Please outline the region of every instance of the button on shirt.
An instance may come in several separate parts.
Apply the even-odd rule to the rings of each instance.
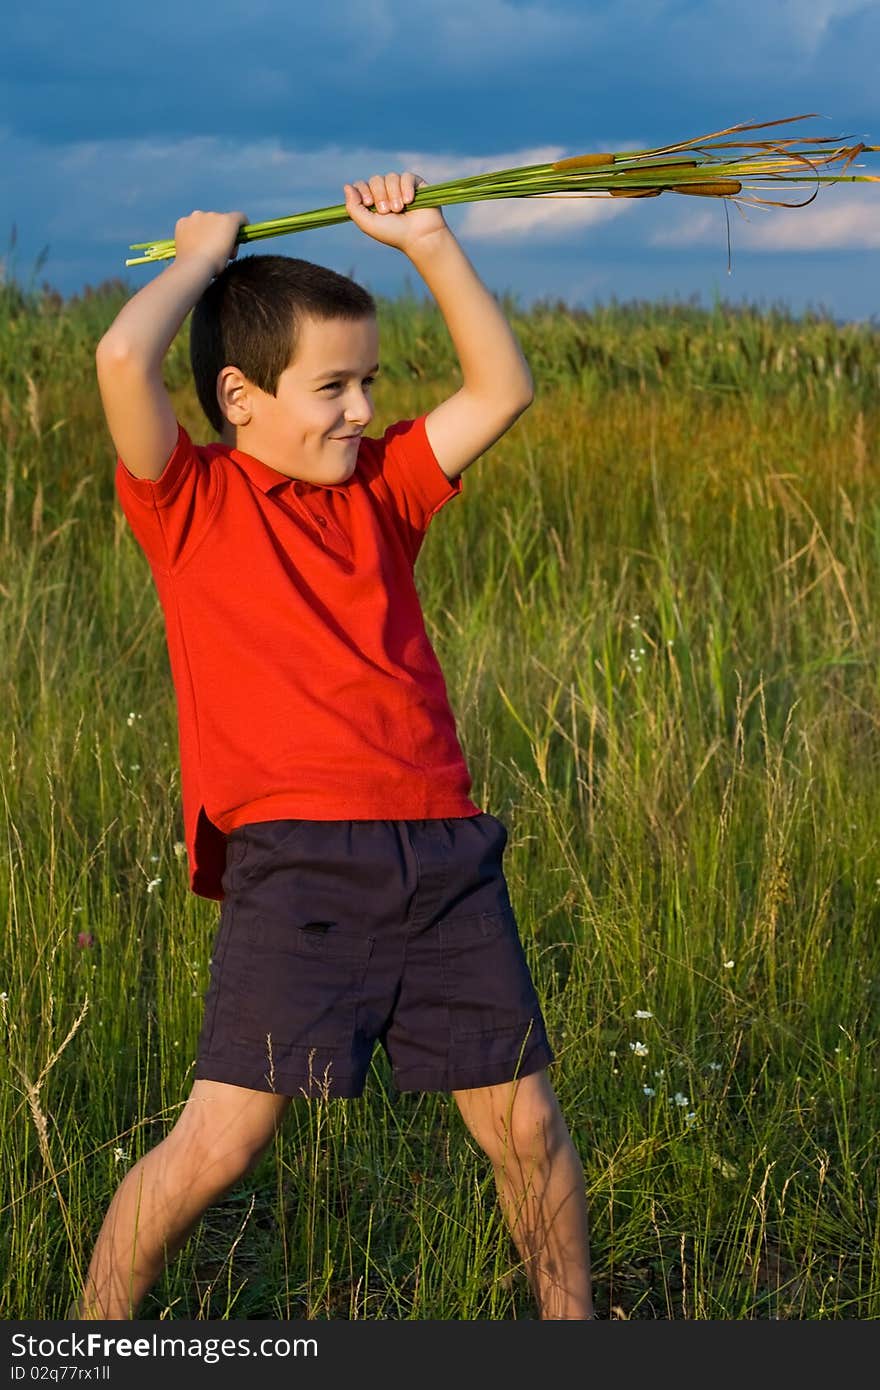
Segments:
[[[177,705],[184,819],[192,890],[205,897],[221,899],[226,834],[244,823],[277,819],[418,819],[477,815],[440,665],[426,633],[413,570],[430,518],[462,488],[446,479],[430,447],[423,418],[393,424],[381,439],[362,438],[355,472],[346,483],[326,487],[293,480],[243,452],[218,444],[195,446],[181,425],[175,450],[158,481],[137,479],[118,458],[115,479],[120,504],[149,562],[161,601]]]

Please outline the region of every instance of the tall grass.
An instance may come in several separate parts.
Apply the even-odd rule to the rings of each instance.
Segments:
[[[558,1058],[550,1072],[587,1170],[598,1315],[612,1318],[867,1319],[880,1314],[878,1027],[880,1012],[877,611],[880,600],[880,340],[874,328],[746,310],[617,304],[587,315],[550,303],[526,312],[508,305],[538,383],[535,406],[465,478],[465,496],[436,520],[419,562],[418,583],[481,803],[508,822],[510,889]],[[63,1317],[111,1194],[124,1169],[168,1131],[188,1093],[217,908],[186,890],[173,696],[160,614],[147,567],[113,501],[113,455],[94,384],[93,347],[125,297],[117,284],[72,300],[0,287],[0,441],[2,448],[0,836],[0,1027],[4,1040],[0,1102],[0,1310],[6,1319]],[[395,1095],[384,1055],[377,1051],[362,1100],[297,1104],[261,1166],[209,1212],[145,1305],[144,1317],[533,1318],[526,1281],[497,1210],[490,1170],[445,1095]],[[454,359],[436,311],[416,298],[382,303],[383,369],[374,428],[429,408],[456,384]],[[189,385],[184,332],[169,356],[166,377],[181,419],[199,440],[210,438]]]

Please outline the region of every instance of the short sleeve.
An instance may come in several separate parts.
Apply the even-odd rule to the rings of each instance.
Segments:
[[[462,481],[460,477],[452,481],[442,471],[428,439],[426,429],[426,415],[412,420],[400,421],[388,428],[381,440],[365,440],[364,445],[369,484],[381,499],[392,506],[407,541],[414,561],[430,521],[443,506],[462,491]]]
[[[193,443],[183,426],[179,424],[177,443],[160,476],[155,480],[139,478],[130,473],[121,457],[117,458],[115,485],[120,504],[135,536],[153,567],[170,572],[185,563],[209,525],[219,493],[219,466],[206,451],[200,451]]]

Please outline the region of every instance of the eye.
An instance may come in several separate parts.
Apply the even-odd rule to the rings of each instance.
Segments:
[[[324,384],[318,389],[321,391],[334,391],[342,389],[343,385],[342,381],[332,381]],[[363,379],[362,384],[369,389],[375,383],[376,377],[372,374]]]

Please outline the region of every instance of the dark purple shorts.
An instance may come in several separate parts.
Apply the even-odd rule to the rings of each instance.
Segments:
[[[222,912],[214,947],[195,1077],[291,1096],[357,1096],[362,1093],[376,1040],[385,1048],[398,1090],[450,1091],[504,1083],[546,1067],[554,1059],[508,895],[501,863],[508,833],[498,819],[482,813],[473,817],[408,821],[334,821],[282,820],[244,825],[229,835]]]

